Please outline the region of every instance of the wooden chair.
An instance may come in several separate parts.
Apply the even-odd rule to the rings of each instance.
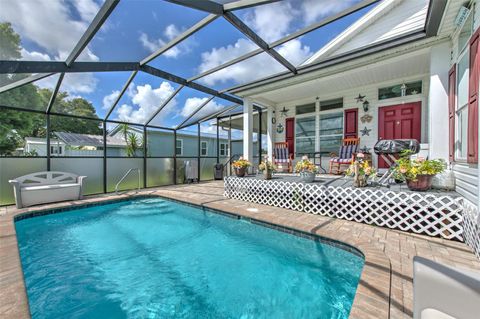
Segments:
[[[331,174],[340,174],[345,171],[346,168],[353,162],[355,154],[358,152],[360,138],[346,138],[342,140],[342,145],[339,150],[338,154],[334,153],[330,153],[331,159],[330,158],[329,172]]]
[[[293,154],[289,154],[288,146],[288,142],[279,142],[274,144],[273,161],[274,165],[278,167],[276,169],[284,171],[286,165],[287,172],[291,173],[293,170],[292,161],[293,163]]]

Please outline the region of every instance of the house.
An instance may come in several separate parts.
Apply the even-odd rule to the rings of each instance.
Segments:
[[[54,132],[55,138],[50,138],[50,155],[66,157],[73,156],[77,157],[90,156],[103,156],[103,152],[104,144],[102,135],[83,134],[63,132]],[[175,155],[178,157],[217,157],[217,149],[216,134],[202,133],[199,145],[197,133],[184,132],[177,132],[177,137],[175,149]],[[174,145],[173,140],[174,136],[172,131],[160,130],[149,130],[147,138],[148,144],[148,157],[169,157],[173,156]],[[107,156],[127,156],[126,147],[128,146],[120,129],[117,125],[107,136]],[[24,152],[41,156],[47,156],[47,142],[45,138],[26,137],[25,140]],[[226,158],[230,156],[230,145],[227,138],[220,138],[218,143],[219,149],[219,157]],[[138,144],[137,156],[143,156],[143,151],[140,144],[143,137],[143,129],[132,126],[129,126],[129,132],[138,135]],[[231,143],[233,152],[232,155],[241,155],[242,149],[242,140],[232,140]],[[198,147],[200,150],[198,154]]]
[[[362,151],[372,153],[374,165],[384,169],[386,164],[371,151],[378,139],[415,138],[422,144],[423,152],[431,158],[442,158],[452,165],[456,180],[456,191],[473,203],[478,202],[478,103],[476,99],[478,90],[480,54],[478,50],[480,14],[478,1],[385,0],[376,5],[364,16],[326,44],[299,67],[300,73],[295,75],[285,73],[236,88],[230,91],[244,98],[244,127],[251,127],[245,114],[253,111],[253,103],[267,108],[267,134],[269,153],[271,157],[273,143],[287,141],[291,152],[295,153],[297,160],[302,153],[323,152],[323,167],[328,167],[329,152],[338,151],[344,137],[359,137]],[[249,142],[251,132],[245,131],[244,136],[244,155],[252,152]],[[433,21],[430,15],[444,3],[443,15]],[[436,29],[433,36],[427,36],[432,24]]]

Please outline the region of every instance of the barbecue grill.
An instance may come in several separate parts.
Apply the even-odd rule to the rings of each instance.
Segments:
[[[389,140],[380,140],[375,144],[374,149],[375,154],[379,155],[386,162],[389,167],[389,171],[381,177],[378,182],[380,185],[389,187],[389,182],[393,175],[395,165],[395,161],[401,152],[409,150],[413,156],[413,154],[418,154],[420,150],[420,146],[419,142],[415,139],[393,139]]]

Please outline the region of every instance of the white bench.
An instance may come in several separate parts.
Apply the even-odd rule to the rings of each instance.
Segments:
[[[82,199],[82,184],[86,176],[80,176],[70,173],[54,171],[49,171],[25,175],[9,181],[9,183],[13,185],[16,204],[16,208],[20,208],[40,204],[47,203],[70,200]]]
[[[413,280],[414,292],[414,308],[413,319],[461,319],[480,318],[480,274],[472,271],[452,268],[418,256],[414,256],[414,276]]]

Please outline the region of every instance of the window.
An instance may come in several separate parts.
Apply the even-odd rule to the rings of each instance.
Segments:
[[[456,122],[456,134],[455,138],[456,158],[465,160],[467,158],[468,112],[469,77],[469,58],[468,47],[462,54],[457,67],[457,85]]]
[[[220,151],[219,155],[222,156],[229,156],[229,147],[228,143],[220,143]]]
[[[306,114],[309,113],[314,113],[315,111],[315,103],[313,103],[309,104],[296,106],[296,115]]]
[[[334,112],[336,113],[320,114],[320,151],[327,153],[333,152],[337,153],[341,145],[343,137],[343,112]]]
[[[336,99],[322,101],[320,101],[320,111],[324,111],[331,110],[339,108],[343,108],[343,98],[338,98]]]
[[[207,156],[208,152],[208,148],[207,141],[201,141],[200,146],[200,155],[203,156]]]
[[[295,141],[297,154],[299,155],[303,153],[311,153],[315,151],[315,141],[316,137],[315,130],[315,116],[310,116],[306,117],[296,118],[295,129],[295,135],[296,139]]]
[[[60,146],[50,146],[50,151],[51,155],[62,155],[62,147]]]
[[[381,88],[378,91],[378,99],[381,100],[405,96],[420,94],[422,93],[422,81],[417,81],[415,82],[405,83],[403,84],[399,84],[392,86]],[[401,87],[405,84],[404,88]],[[401,91],[405,90],[405,92]]]
[[[176,142],[176,155],[178,156],[182,156],[183,154],[183,140],[181,139],[177,139]]]

